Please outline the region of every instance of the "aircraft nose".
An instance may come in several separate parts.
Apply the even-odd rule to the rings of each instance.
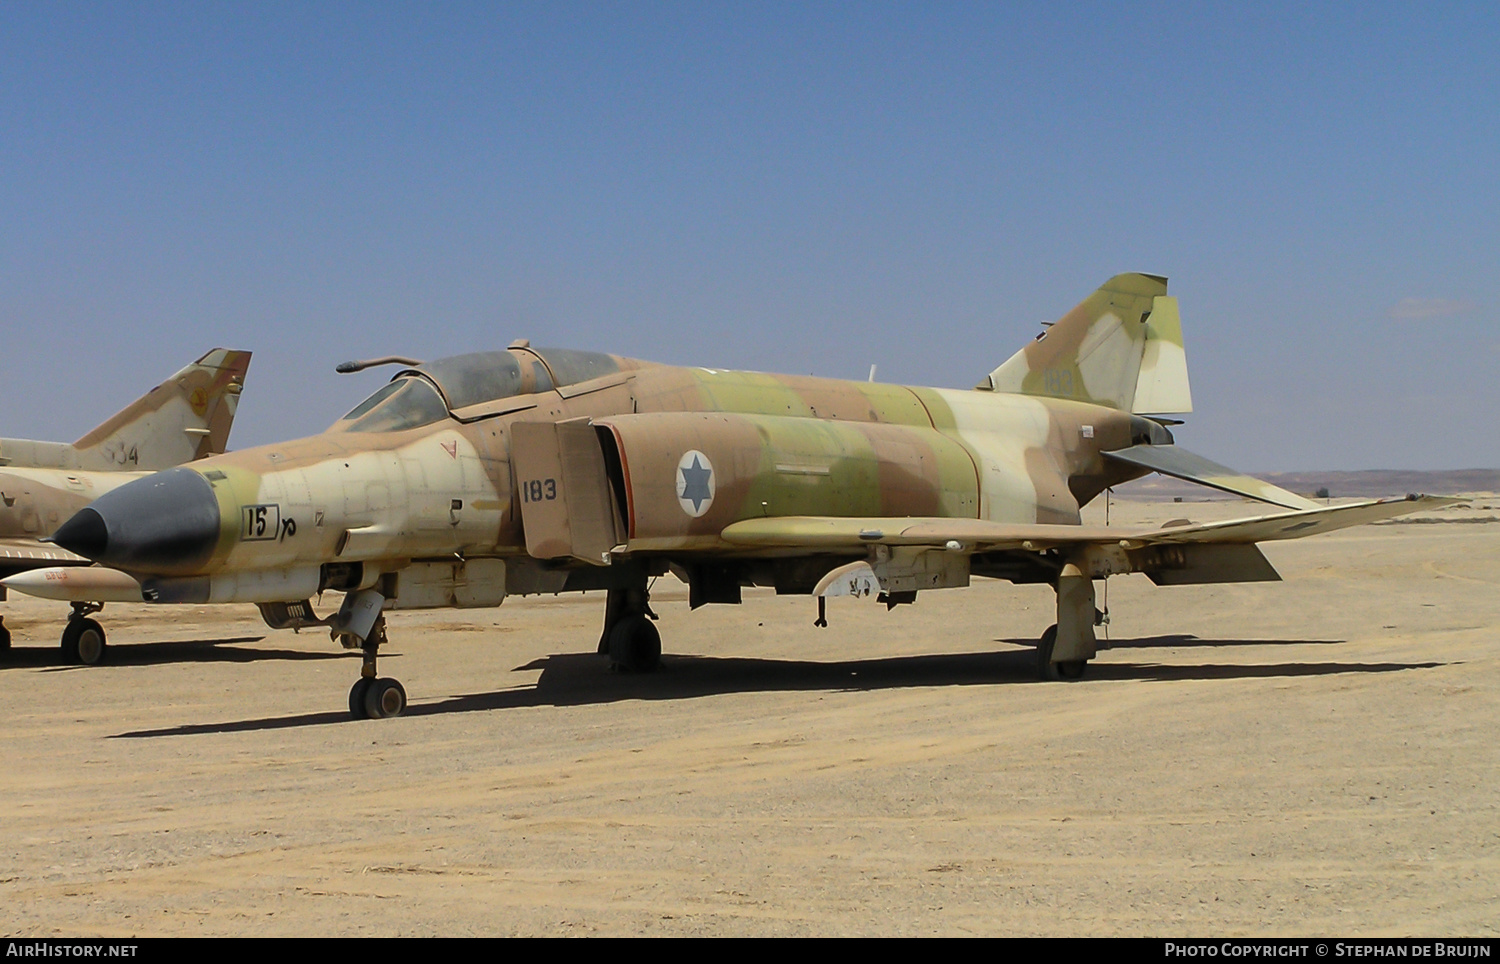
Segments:
[[[189,468],[174,468],[131,482],[104,495],[72,517],[53,534],[51,541],[67,550],[115,568],[155,574],[193,574],[211,558],[220,535],[220,509],[209,480]]]

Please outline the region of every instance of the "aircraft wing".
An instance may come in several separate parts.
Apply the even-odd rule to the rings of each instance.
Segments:
[[[946,548],[955,541],[961,551],[978,552],[1017,549],[1032,551],[1092,544],[1116,544],[1132,549],[1155,545],[1190,544],[1243,544],[1302,537],[1452,504],[1462,500],[1424,496],[1399,500],[1375,501],[1164,529],[1043,524],[1014,524],[972,519],[932,518],[908,518],[778,517],[746,520],[727,526],[720,535],[728,543],[757,548],[845,549],[870,545]]]
[[[6,538],[0,540],[0,575],[9,575],[37,568],[65,565],[91,566],[90,560],[54,545],[40,542],[34,539]]]
[[[1013,548],[1045,548],[1067,544],[1118,540],[1151,530],[1115,527],[999,523],[976,519],[903,517],[895,518],[799,517],[774,517],[746,520],[729,525],[720,534],[725,541],[746,547],[832,549],[871,545],[930,547],[941,548],[953,540],[974,551]]]

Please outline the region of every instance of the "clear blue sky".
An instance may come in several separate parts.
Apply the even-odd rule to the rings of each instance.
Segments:
[[[1197,413],[1176,434],[1184,445],[1245,470],[1500,467],[1500,5],[1474,4],[291,4],[6,4],[0,19],[0,435],[71,440],[192,357],[217,344],[256,351],[232,445],[240,447],[318,432],[390,374],[333,375],[339,360],[395,352],[425,358],[501,346],[516,337],[681,363],[863,378],[875,362],[882,380],[966,388],[1111,274],[1128,269],[1166,274],[1181,301]]]

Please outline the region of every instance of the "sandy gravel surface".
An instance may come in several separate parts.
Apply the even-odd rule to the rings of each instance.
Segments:
[[[814,602],[748,591],[745,605],[687,612],[685,588],[668,579],[656,586],[665,667],[652,677],[613,676],[595,654],[602,595],[511,600],[497,610],[394,615],[382,673],[402,679],[412,703],[402,719],[352,722],[343,707],[359,663],[318,633],[270,632],[251,608],[109,606],[110,664],[87,668],[62,666],[56,644],[66,607],[12,596],[1,608],[17,644],[0,666],[0,930],[13,935],[851,934],[1466,935],[1500,932],[1500,523],[1373,526],[1266,548],[1287,581],[1269,585],[1155,588],[1141,575],[1109,581],[1112,644],[1080,683],[1034,683],[1030,642],[1052,619],[1050,590],[980,581],[971,589],[930,593],[892,613],[866,601],[832,600],[828,630],[813,629]],[[1255,507],[1224,502],[1201,505],[1115,504],[1115,523],[1255,514]]]

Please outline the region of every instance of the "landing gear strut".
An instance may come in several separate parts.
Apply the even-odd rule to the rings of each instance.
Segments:
[[[1057,600],[1057,622],[1046,630],[1039,641],[1037,651],[1037,669],[1039,678],[1046,680],[1076,680],[1082,678],[1087,663],[1098,652],[1094,628],[1096,615],[1093,582],[1078,564],[1070,562],[1063,567],[1056,584]]]
[[[349,707],[351,715],[357,719],[381,719],[400,715],[406,707],[406,693],[399,680],[377,677],[377,654],[379,645],[386,640],[385,622],[382,615],[377,620],[361,646],[363,657],[361,676],[353,685],[349,694]]]
[[[625,587],[608,589],[604,628],[597,651],[610,657],[611,668],[618,672],[649,673],[659,669],[661,658],[661,637],[653,622],[657,617],[650,607],[645,573],[641,570]]]
[[[332,635],[347,648],[360,648],[363,655],[361,675],[351,688],[348,703],[351,716],[357,719],[380,719],[398,716],[405,710],[407,700],[404,688],[398,680],[377,676],[377,659],[379,646],[386,641],[386,625],[382,612],[384,597],[372,589],[347,595],[339,613],[331,619]]]
[[[61,648],[64,660],[72,664],[97,665],[104,660],[106,649],[106,635],[99,623],[87,616],[102,610],[103,603],[74,602],[68,623],[61,636]]]
[[[407,690],[398,679],[382,679],[375,675],[375,656],[386,639],[386,618],[380,616],[360,649],[365,653],[365,662],[360,669],[360,677],[350,689],[350,715],[358,720],[384,720],[388,717],[398,717],[407,707]]]

